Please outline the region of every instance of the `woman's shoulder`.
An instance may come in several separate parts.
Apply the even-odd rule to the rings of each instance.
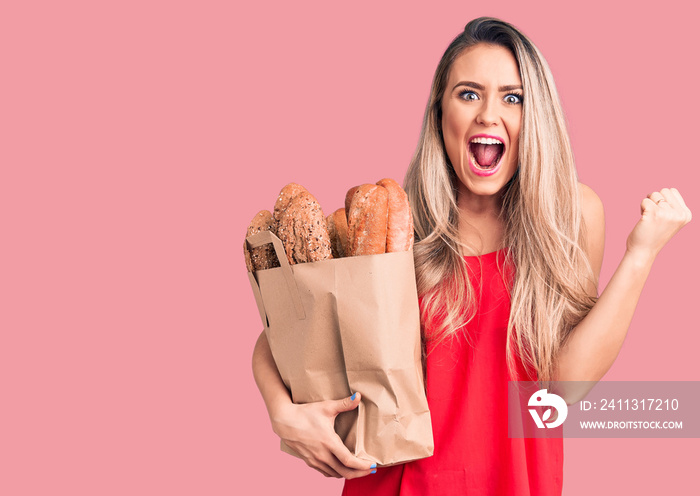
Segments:
[[[578,182],[579,192],[581,201],[581,205],[584,221],[589,229],[594,229],[597,227],[604,226],[604,209],[603,204],[600,198],[592,188],[585,184]]]
[[[601,200],[594,190],[589,186],[580,182],[578,184],[579,192],[581,199],[582,203],[582,207],[585,213],[587,209],[591,213],[597,213],[595,212],[603,213],[603,205]]]
[[[593,269],[597,277],[599,275],[603,256],[605,237],[605,218],[603,204],[600,198],[593,189],[586,185],[579,182],[579,191],[583,220],[586,227],[587,238],[586,241],[586,250]]]

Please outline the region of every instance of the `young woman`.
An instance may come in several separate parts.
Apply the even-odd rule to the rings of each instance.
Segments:
[[[333,430],[335,415],[358,406],[362,392],[341,400],[294,406],[278,374],[264,334],[259,337],[253,356],[254,377],[267,405],[274,431],[312,467],[328,476],[346,478],[344,495],[562,494],[563,439],[510,439],[507,433],[507,380],[598,381],[603,377],[619,353],[640,294],[655,257],[672,236],[692,218],[677,189],[661,189],[641,201],[641,218],[628,238],[626,253],[604,292],[598,298],[597,285],[604,249],[604,214],[600,199],[590,188],[578,182],[563,113],[550,71],[539,50],[516,27],[491,17],[472,20],[446,50],[435,73],[418,145],[405,181],[413,211],[416,239],[414,251],[426,354],[426,383],[435,440],[435,456],[405,464],[378,468],[351,455]],[[577,402],[581,392],[560,391],[569,405]]]

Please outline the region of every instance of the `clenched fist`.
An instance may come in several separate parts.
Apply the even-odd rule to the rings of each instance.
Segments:
[[[657,192],[650,193],[641,203],[641,218],[632,231],[627,240],[627,251],[633,253],[654,258],[668,241],[686,224],[692,219],[692,214],[678,190],[674,188],[665,188]]]

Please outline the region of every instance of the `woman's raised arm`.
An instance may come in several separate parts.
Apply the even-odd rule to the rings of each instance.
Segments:
[[[360,404],[360,393],[338,400],[332,400],[298,405],[294,404],[280,376],[273,358],[266,335],[263,330],[258,339],[253,352],[252,365],[255,380],[265,402],[274,432],[310,466],[328,477],[344,477],[348,479],[369,475],[376,466],[370,462],[353,456],[336,433],[334,428],[335,417],[341,412],[352,410]]]
[[[651,193],[641,203],[641,218],[627,239],[627,249],[617,269],[600,297],[588,314],[573,330],[558,358],[558,381],[599,381],[610,368],[619,354],[641,293],[655,258],[666,243],[686,224],[691,220],[692,215],[679,192],[674,188],[665,188],[658,192]],[[582,390],[564,399],[571,405],[582,399]],[[594,233],[599,227],[591,226]],[[593,252],[598,253],[594,245]]]

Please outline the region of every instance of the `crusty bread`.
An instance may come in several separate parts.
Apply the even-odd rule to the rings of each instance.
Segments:
[[[394,180],[390,178],[386,178],[377,182],[377,185],[384,187],[388,193],[388,215],[387,238],[387,252],[396,252],[407,251],[413,248],[414,234],[412,218],[408,197],[402,187]]]
[[[366,184],[358,187],[352,198],[348,214],[348,236],[350,256],[382,254],[386,252],[386,244],[388,213],[388,191],[383,187],[375,185]]]
[[[314,197],[306,190],[294,196],[286,209],[281,214],[277,229],[277,235],[283,242],[288,260],[290,264],[313,262],[332,258],[331,244],[325,219],[321,207]]]
[[[347,256],[348,233],[346,212],[344,208],[340,208],[326,218],[331,244],[333,258],[339,258]]]
[[[353,197],[359,186],[356,186],[349,189],[346,194],[345,200],[345,204],[346,222],[347,220],[347,216],[349,215],[351,202]]]
[[[290,264],[304,263],[347,256],[368,255],[411,250],[413,246],[414,238],[412,218],[407,196],[399,184],[391,178],[384,178],[375,185],[367,184],[350,188],[345,197],[345,208],[340,208],[324,219],[319,203],[303,186],[291,182],[281,189],[272,213],[263,210],[257,214],[248,229],[248,235],[267,230],[273,232],[282,240],[287,258]],[[249,271],[262,270],[279,266],[273,247],[269,245],[245,251],[246,265]]]
[[[246,245],[244,245],[244,253],[245,261],[248,272],[254,272],[254,269],[250,255],[250,254]]]
[[[290,183],[283,187],[279,194],[274,207],[273,213],[275,221],[279,223],[282,214],[289,206],[293,198],[302,192],[307,192],[306,188],[296,183]]]
[[[279,267],[279,263],[271,243],[248,250],[244,247],[246,262],[249,271],[269,269],[275,267]],[[267,231],[276,232],[276,224],[271,213],[266,210],[262,210],[255,215],[250,224],[247,230],[247,237],[260,232]]]

